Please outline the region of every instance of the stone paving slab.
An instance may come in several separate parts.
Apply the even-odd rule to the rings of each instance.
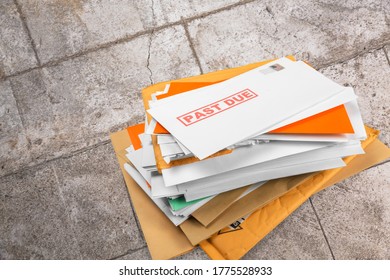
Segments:
[[[61,193],[66,206],[66,210],[72,223],[82,258],[87,259],[110,259],[127,251],[136,249],[146,245],[135,220],[127,190],[117,163],[114,151],[110,144],[106,144],[66,159],[55,161],[53,165]]]
[[[151,260],[151,257],[149,251],[147,247],[135,251],[125,255],[118,258],[116,259],[123,260]],[[179,256],[173,259],[174,260],[209,260],[209,258],[205,252],[199,247],[196,247],[195,249],[188,253],[181,256]]]
[[[37,66],[37,61],[30,41],[27,33],[24,27],[19,14],[13,0],[2,0],[0,3],[0,73],[0,79],[7,75],[9,75]]]
[[[390,249],[389,245],[390,235],[390,179],[388,175],[390,172],[390,164],[385,164],[380,166],[367,170],[352,177],[324,191],[319,193],[313,197],[313,204],[316,209],[331,247],[336,259],[390,259]]]
[[[270,259],[274,260],[279,259],[285,260],[306,259],[332,259],[332,256],[321,229],[320,225],[309,201],[307,201],[284,221],[279,225],[261,241],[245,255],[242,259],[251,260],[256,259],[263,260]]]
[[[110,259],[128,251],[144,247],[146,244],[135,220],[127,190],[118,167],[113,149],[109,143],[67,158],[43,164],[30,170],[0,179],[0,231],[2,237],[0,241],[0,259]]]
[[[54,171],[51,164],[45,164],[45,165],[21,172],[15,175],[7,176],[0,179],[0,259],[77,259],[81,258],[77,240],[70,217],[65,211],[65,202],[59,189],[56,180]]]
[[[151,7],[154,13],[155,22],[155,26],[160,26],[165,24],[179,21],[183,19],[188,19],[212,12],[221,9],[226,8],[232,5],[237,4],[248,2],[249,1],[235,0],[216,0],[212,1],[204,0],[189,1],[161,0],[152,0],[153,5]],[[149,0],[144,2],[150,2]]]
[[[379,137],[388,147],[390,144],[390,107],[387,105],[390,104],[390,94],[389,96],[390,86],[389,80],[390,74],[390,66],[386,58],[383,49],[368,53],[347,61],[343,63],[339,63],[320,70],[324,74],[340,84],[349,85],[353,87],[358,98],[358,102],[364,122],[369,125],[382,131]]]
[[[151,258],[150,254],[147,248],[148,247],[144,247],[140,249],[139,249],[124,255],[117,258],[114,259],[121,260],[150,260]]]
[[[387,57],[386,57],[389,63],[390,66],[390,44],[388,45],[387,45],[384,47]]]
[[[188,253],[178,257],[174,258],[174,260],[208,260],[210,259],[207,255],[200,247],[196,247],[195,249]]]
[[[58,157],[109,139],[109,133],[123,128],[130,124],[141,122],[144,118],[144,113],[140,91],[151,83],[200,74],[199,69],[192,55],[183,27],[178,26],[157,32],[151,37],[146,35],[133,40],[127,43],[121,44],[64,62],[56,66],[48,67],[31,71],[22,75],[10,78],[12,92],[15,97],[27,138],[31,145],[22,147],[14,152],[15,158],[10,158],[8,165],[10,169],[16,169],[20,166],[17,161],[19,154],[27,151],[31,153],[31,163],[42,162],[48,159]],[[17,127],[13,133],[18,136]],[[11,91],[5,93],[12,96]],[[0,175],[6,172],[0,170]],[[0,104],[1,108],[6,105]]]
[[[0,174],[3,174],[14,171],[20,166],[24,165],[30,161],[29,145],[19,113],[18,107],[14,98],[10,82],[8,81],[0,82],[0,156]]]
[[[62,58],[100,45],[118,40],[152,28],[167,24],[189,17],[195,16],[201,13],[220,8],[236,2],[238,0],[221,1],[176,1],[172,0],[168,1],[149,0],[139,1],[122,0],[113,2],[108,0],[98,1],[82,1],[78,0],[70,1],[56,0],[52,1],[36,0],[19,0],[33,38],[36,43],[38,55],[43,63]]]
[[[385,164],[361,173],[313,197],[313,204],[317,211],[336,259],[386,259],[390,258],[387,242],[389,238],[389,221],[390,213],[387,198],[390,191],[389,170],[389,164]],[[386,104],[390,104],[390,98],[389,93],[390,85],[386,77],[390,77],[390,66],[383,50],[381,49],[355,58],[342,63],[336,64],[321,70],[324,74],[332,78],[339,83],[353,86],[358,97],[358,101],[364,121],[375,128],[381,130],[380,138],[388,147],[390,142],[390,120],[388,116],[390,112]]]
[[[299,0],[275,1],[269,0],[267,1],[256,1],[203,18],[192,21],[189,25],[189,32],[202,67],[205,72],[252,63],[256,61],[293,54],[308,61],[317,67],[343,59],[390,40],[389,16],[390,10],[387,0],[374,0],[367,4],[362,4],[358,1],[325,1]]]

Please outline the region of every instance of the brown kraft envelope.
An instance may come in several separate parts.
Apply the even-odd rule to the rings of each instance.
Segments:
[[[222,193],[216,196],[204,205],[195,211],[191,215],[200,223],[206,227],[216,218],[234,203],[249,187],[247,186]]]

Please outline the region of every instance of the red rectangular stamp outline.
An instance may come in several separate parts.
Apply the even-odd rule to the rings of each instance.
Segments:
[[[254,98],[258,97],[258,94],[257,94],[248,88],[241,91],[235,93],[229,96],[209,104],[196,109],[177,117],[177,121],[178,119],[183,125],[188,126],[189,126],[198,122],[206,119],[220,113],[236,106],[244,103]],[[252,94],[252,96],[248,98],[243,101],[236,103],[223,109],[217,111],[217,112],[210,114],[203,118],[202,118],[190,123],[186,123],[181,119],[186,116],[191,115],[190,114],[208,107],[211,107],[220,104],[226,100],[230,98],[239,94],[244,93],[244,92],[248,92]]]

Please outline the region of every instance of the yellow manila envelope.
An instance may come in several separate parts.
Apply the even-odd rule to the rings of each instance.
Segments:
[[[366,145],[365,150],[366,154],[356,156],[343,168],[336,173],[332,172],[323,172],[319,173],[296,188],[279,197],[253,213],[240,225],[240,230],[226,232],[223,234],[216,234],[200,243],[201,248],[206,252],[211,259],[239,259],[244,255],[278,225],[309,198],[313,194],[340,181],[345,179],[390,157],[390,149],[374,137],[371,137],[371,142]]]

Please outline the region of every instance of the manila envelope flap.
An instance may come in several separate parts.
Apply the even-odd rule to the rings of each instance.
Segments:
[[[216,196],[204,205],[195,211],[191,214],[196,220],[206,227],[216,218],[236,201],[250,186],[247,186],[222,193]]]

